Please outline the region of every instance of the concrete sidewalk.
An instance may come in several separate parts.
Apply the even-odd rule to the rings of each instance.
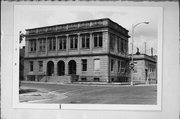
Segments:
[[[50,84],[65,85],[72,85],[76,86],[74,85],[81,86],[79,85],[84,86],[133,86],[129,84],[131,83],[129,82],[122,82],[124,83],[114,82],[110,83],[104,82],[80,82],[66,83],[52,82],[43,82],[29,81],[20,81],[23,83],[27,83],[42,84]],[[155,86],[158,84],[152,84],[139,83],[137,84],[132,85],[134,86]]]

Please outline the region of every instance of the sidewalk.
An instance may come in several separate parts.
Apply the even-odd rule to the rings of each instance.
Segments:
[[[37,89],[30,88],[32,89],[23,86],[21,89],[22,90],[33,90],[35,91],[25,93],[21,93],[19,96],[20,103],[21,102],[34,102],[40,100],[50,99],[56,96],[58,94],[50,92],[44,89],[36,88]]]
[[[75,85],[80,86],[80,85],[83,86],[133,86],[129,84],[131,83],[129,82],[122,82],[124,83],[114,82],[110,83],[104,82],[79,82],[67,83],[53,82],[43,82],[29,81],[20,81],[23,83],[30,83],[34,84],[32,83],[39,84],[37,83],[42,84],[49,84],[64,85],[72,85],[77,86]],[[137,84],[132,85],[134,86],[155,86],[158,84],[152,84],[139,83]]]

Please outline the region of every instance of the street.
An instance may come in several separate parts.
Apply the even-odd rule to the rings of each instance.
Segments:
[[[156,85],[146,86],[123,86],[119,85],[103,86],[86,85],[76,84],[51,84],[31,83],[22,83],[21,89],[25,89],[32,90],[32,92],[24,93],[20,94],[20,102],[37,103],[58,103],[65,104],[69,103],[74,104],[72,103],[81,104],[156,104],[157,102],[157,87]]]

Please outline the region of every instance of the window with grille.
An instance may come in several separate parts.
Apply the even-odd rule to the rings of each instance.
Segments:
[[[89,48],[90,42],[90,35],[88,34],[85,34],[81,35],[82,44],[82,48]]]
[[[102,33],[94,33],[93,36],[94,41],[94,45],[95,49],[97,47],[102,47],[103,45],[103,38]]]
[[[29,42],[29,52],[35,52],[36,50],[36,39],[30,39]]]
[[[54,37],[50,37],[52,38],[48,38],[48,42],[49,48],[48,47],[49,51],[52,51],[56,50],[56,38]]]
[[[40,51],[45,51],[46,47],[46,39],[44,38],[42,38],[38,40],[39,42],[39,51],[42,52]]]
[[[66,48],[66,37],[65,36],[63,37],[58,37],[59,46],[59,50],[65,50]]]
[[[77,49],[78,45],[78,36],[76,35],[71,36],[69,37],[70,41],[70,49]]]

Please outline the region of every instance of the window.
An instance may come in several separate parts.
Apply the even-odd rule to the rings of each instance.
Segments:
[[[121,39],[121,52],[124,52],[124,41],[125,40]]]
[[[83,34],[82,36],[81,34],[82,44],[82,48],[89,48],[89,43],[90,45],[89,41],[90,43],[90,35],[88,34]]]
[[[102,47],[103,43],[102,33],[95,33],[93,34],[94,42],[94,47]]]
[[[121,52],[121,38],[118,38],[117,43],[117,47],[118,53]]]
[[[42,52],[40,51],[45,51],[46,47],[46,39],[44,38],[42,38],[38,40],[39,42],[39,51]]]
[[[125,67],[126,65],[124,61],[121,61],[121,73],[125,73]]]
[[[110,50],[113,51],[114,51],[115,47],[115,35],[112,35],[111,33],[110,38]]]
[[[100,59],[94,59],[94,69],[95,71],[100,70]]]
[[[78,39],[77,35],[74,35],[69,37],[70,39],[70,49],[77,49],[78,43]]]
[[[121,61],[118,61],[118,72],[120,72],[121,68]]]
[[[87,81],[87,79],[85,78],[81,78],[81,81]]]
[[[39,72],[42,72],[43,70],[43,61],[39,61]]]
[[[33,61],[28,62],[30,63],[30,71],[33,71]]]
[[[114,64],[115,64],[113,59],[111,59],[111,71],[114,71]]]
[[[96,82],[99,82],[99,78],[94,78],[95,83]]]
[[[29,41],[29,51],[31,52],[35,52],[36,50],[36,39],[32,39],[30,40]]]
[[[111,78],[111,81],[114,82],[115,81],[114,78]]]
[[[125,40],[125,53],[128,53],[128,42],[129,41]]]
[[[50,37],[52,38],[48,38],[49,49],[48,47],[49,51],[53,51],[56,50],[56,38],[54,37]]]
[[[134,73],[137,73],[137,67],[134,67]]]
[[[59,50],[65,50],[66,48],[66,37],[65,36],[63,37],[58,37],[59,46]]]
[[[82,59],[82,71],[87,71],[87,59]]]

